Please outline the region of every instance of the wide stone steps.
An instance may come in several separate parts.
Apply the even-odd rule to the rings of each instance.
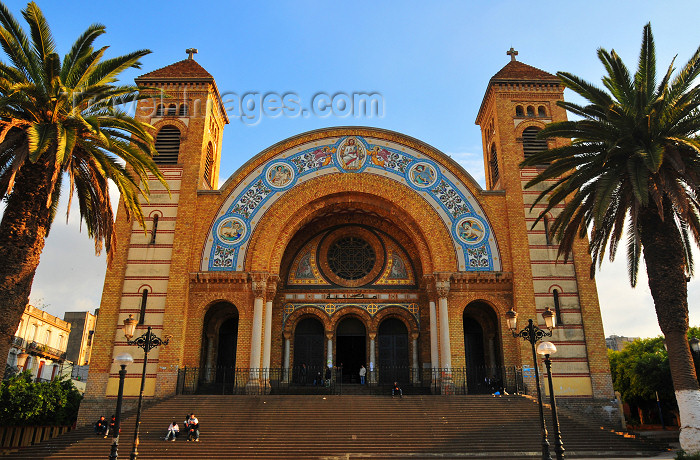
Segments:
[[[537,458],[542,454],[537,404],[530,399],[518,396],[406,396],[402,397],[353,395],[335,396],[188,396],[175,397],[144,409],[140,432],[139,459],[205,459],[398,458],[483,458],[500,459]],[[626,437],[561,415],[562,435],[567,457],[586,456],[648,456],[659,451],[659,447],[634,438]],[[4,457],[8,459],[20,458],[85,459],[108,458],[112,440],[93,435],[92,428],[83,428]],[[163,440],[170,422],[175,419],[180,425],[189,412],[195,412],[201,424],[201,442],[186,442],[183,438],[171,443]],[[125,459],[131,451],[135,421],[133,414],[123,422],[119,453]],[[548,410],[544,417],[550,422]],[[553,437],[549,426],[551,443]]]

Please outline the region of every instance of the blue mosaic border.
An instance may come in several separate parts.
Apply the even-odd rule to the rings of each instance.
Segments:
[[[488,241],[491,231],[486,219],[476,213],[460,189],[443,174],[439,164],[429,159],[416,157],[400,150],[376,144],[370,144],[362,136],[343,136],[334,143],[314,146],[285,158],[276,157],[268,161],[260,173],[236,197],[225,213],[216,220],[209,237],[214,238],[209,256],[208,267],[209,271],[235,271],[238,261],[240,247],[248,241],[252,232],[251,222],[268,201],[294,187],[301,177],[320,171],[332,169],[340,173],[357,174],[372,169],[388,172],[388,177],[410,187],[417,192],[427,193],[443,210],[451,221],[451,231],[453,240],[461,246],[464,253],[466,271],[492,271],[494,266],[493,257]],[[360,168],[348,171],[342,167],[335,153],[340,145],[349,137],[361,141],[368,155]],[[242,239],[233,243],[221,240],[217,232],[218,223],[229,217],[238,217],[246,223],[247,231]],[[458,238],[456,224],[465,217],[473,217],[483,224],[484,235],[477,244],[468,244]],[[418,163],[426,163],[433,167],[436,173],[435,181],[429,186],[418,186],[409,179],[409,170]],[[275,187],[267,181],[267,173],[269,166],[282,162],[293,170],[293,178],[283,187]],[[376,151],[381,155],[371,155]]]

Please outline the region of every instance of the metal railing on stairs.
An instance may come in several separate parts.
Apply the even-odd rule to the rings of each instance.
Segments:
[[[365,385],[359,385],[359,376],[344,374],[342,367],[328,368],[309,366],[300,366],[289,368],[252,368],[212,367],[185,367],[178,370],[176,394],[343,394],[345,384],[345,393],[390,394],[394,382],[398,383],[404,394],[440,394],[444,395],[489,394],[519,394],[526,391],[522,369],[514,366],[491,366],[464,368],[436,368],[418,369],[409,367],[379,366],[367,371]]]

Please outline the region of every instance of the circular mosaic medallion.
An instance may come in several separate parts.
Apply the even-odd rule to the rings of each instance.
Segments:
[[[472,217],[465,217],[458,222],[456,226],[456,233],[458,238],[464,243],[471,245],[477,244],[483,241],[486,235],[486,230],[484,224],[476,218]]]
[[[237,217],[228,217],[220,222],[217,227],[216,230],[218,238],[225,244],[236,244],[242,242],[245,238],[247,231],[246,223],[241,219]]]
[[[367,157],[367,153],[364,145],[361,141],[354,137],[348,137],[341,142],[338,147],[336,153],[337,162],[341,169],[345,171],[358,172],[363,168]]]
[[[417,187],[422,188],[426,188],[432,186],[437,181],[438,175],[435,168],[430,164],[426,162],[418,162],[409,168],[408,173],[408,178],[411,183]]]
[[[268,167],[265,173],[265,177],[268,184],[274,188],[278,188],[281,189],[286,187],[293,182],[295,175],[293,168],[289,164],[282,162],[275,162]]]

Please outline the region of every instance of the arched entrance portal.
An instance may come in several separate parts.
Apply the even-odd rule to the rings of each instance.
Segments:
[[[312,382],[319,372],[323,372],[324,342],[324,329],[322,323],[318,320],[314,318],[303,318],[296,326],[294,334],[294,377],[296,382],[303,385]]]
[[[498,352],[501,348],[499,342],[499,323],[495,312],[491,306],[481,301],[475,301],[466,306],[463,315],[463,329],[467,386],[469,393],[492,393],[499,390],[503,387],[505,380],[504,370],[502,364],[502,358]]]
[[[362,365],[366,365],[366,329],[363,323],[357,318],[351,317],[342,320],[338,325],[336,332],[336,366],[342,366],[343,371],[343,381],[346,383],[359,383],[359,370]]]
[[[201,381],[210,383],[215,381],[220,383],[229,375],[233,375],[235,369],[237,348],[239,316],[237,308],[232,303],[221,301],[210,306],[205,316],[202,341],[201,365],[202,369]]]
[[[379,325],[378,332],[378,361],[379,383],[392,383],[396,381],[404,384],[409,382],[409,362],[408,331],[404,323],[400,320],[396,318],[388,318]]]

